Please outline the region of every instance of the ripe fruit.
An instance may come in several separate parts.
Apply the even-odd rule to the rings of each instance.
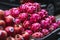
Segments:
[[[4,20],[0,20],[0,26],[2,26],[4,28],[6,24]]]
[[[22,4],[19,8],[19,9],[21,13],[26,12],[26,8],[29,7],[24,4]]]
[[[44,20],[41,21],[42,28],[48,28],[48,27],[50,24],[48,21]]]
[[[37,22],[42,18],[38,15],[40,14],[32,14],[30,18],[30,21],[34,23],[35,22]]]
[[[7,32],[3,30],[0,30],[0,39],[6,38],[7,36]]]
[[[4,10],[0,10],[0,40],[2,39],[3,40],[30,40],[32,38],[33,40],[33,38],[39,40],[41,40],[39,39],[45,36],[50,34],[48,33],[50,33],[54,30],[57,29],[60,24],[60,20],[59,19],[56,23],[56,18],[53,16],[49,16],[47,10],[43,9],[41,9],[41,5],[40,4],[35,2],[36,3],[30,3],[32,0],[28,0],[29,1],[31,1],[29,2],[24,4],[21,4],[21,6],[16,8],[13,8],[8,10],[2,11]],[[20,1],[22,2],[25,1],[25,0]],[[26,0],[26,3],[28,1]],[[4,30],[5,30],[5,31],[4,32]],[[12,37],[11,38],[11,36],[12,36]],[[31,37],[31,36],[32,36],[33,37]],[[7,38],[6,39],[6,37],[7,37]],[[14,37],[16,38],[13,38]]]
[[[5,39],[7,40],[16,40],[12,37],[8,37],[8,38]]]
[[[33,3],[33,7],[34,5],[37,9],[37,11],[40,11],[41,9],[41,7],[39,3]]]
[[[24,3],[26,4],[24,5],[31,6],[34,4],[29,2],[28,3]]]
[[[30,23],[31,25],[30,21],[24,21],[23,23],[23,27],[26,28],[30,28]]]
[[[21,19],[21,21],[25,21],[28,17],[28,14],[26,13],[22,13],[19,15],[19,19]]]
[[[30,34],[26,32],[23,34],[22,35],[24,39],[25,40],[29,40],[30,36]]]
[[[60,27],[60,20],[58,20],[57,23]]]
[[[56,29],[57,27],[58,29],[58,24],[54,23],[53,24],[49,26],[49,30],[52,31]]]
[[[32,34],[32,38],[42,38],[44,36],[43,33],[40,32],[36,32]]]
[[[46,18],[48,15],[48,13],[45,9],[41,9],[41,13],[42,11],[45,15]]]
[[[57,19],[53,16],[49,16],[49,17],[54,24],[56,21],[55,19]]]
[[[55,28],[52,24],[51,26],[48,27],[50,27],[49,30],[51,31],[55,30]]]
[[[10,15],[5,17],[5,21],[7,25],[13,25],[13,23],[14,17],[13,17]]]
[[[18,18],[17,17],[14,21],[15,24],[20,24],[21,20]]]
[[[48,35],[49,34],[49,30],[45,29],[42,29],[42,33],[45,35]]]
[[[5,28],[6,33],[7,31],[8,36],[13,36],[14,34],[14,27],[10,26],[9,26]]]
[[[58,24],[56,23],[52,23],[53,26],[58,27]]]
[[[17,34],[22,34],[20,33],[24,32],[24,28],[20,25],[14,25],[14,33]]]
[[[44,18],[48,15],[45,15],[45,13],[40,11],[39,13],[38,11],[38,13],[41,18],[42,19],[46,19]]]
[[[11,14],[10,10],[5,10],[4,12],[4,16],[6,16],[11,15]]]
[[[17,17],[19,17],[17,16],[21,13],[20,12],[18,8],[13,8],[9,11],[11,11],[11,15],[16,18]]]
[[[47,20],[51,25],[52,22],[50,18],[45,18],[46,22]]]
[[[37,8],[34,6],[29,6],[27,9],[27,13],[32,14],[37,12]]]
[[[24,40],[24,39],[22,35],[17,34],[16,36],[15,34],[15,40]]]
[[[31,35],[33,32],[30,30],[26,30],[25,32],[29,33]]]
[[[0,10],[0,19],[4,19],[4,11],[2,10]]]
[[[41,24],[39,23],[33,23],[31,27],[31,30],[34,32],[39,31],[41,27]]]

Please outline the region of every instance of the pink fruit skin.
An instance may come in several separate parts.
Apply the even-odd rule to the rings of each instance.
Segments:
[[[35,23],[33,22],[37,22],[42,18],[38,15],[40,14],[32,14],[30,18],[30,22]]]
[[[60,20],[58,20],[57,23],[60,27]]]
[[[55,28],[52,24],[51,26],[48,27],[50,27],[49,30],[50,32],[56,29]]]
[[[48,13],[47,10],[44,9],[41,9],[41,5],[38,3],[35,2],[35,3],[30,3],[31,2],[31,0],[27,0],[30,1],[30,2],[23,4],[21,6],[17,8],[13,8],[8,10],[3,11],[3,10],[0,10],[0,40],[2,39],[2,40],[5,40],[5,39],[2,38],[6,38],[6,40],[30,40],[30,36],[32,36],[32,38],[41,38],[49,34],[49,33],[58,28],[59,25],[60,26],[60,20],[59,20],[56,22],[56,18],[54,16],[48,16]],[[11,36],[15,36],[15,38],[11,37]],[[25,2],[24,0],[21,1]],[[8,36],[10,36],[9,38]],[[2,19],[2,18],[4,18]],[[32,0],[33,1],[33,0]],[[27,2],[27,1],[26,2]],[[41,32],[40,31],[41,31]]]
[[[22,35],[24,39],[25,40],[29,40],[30,36],[30,34],[26,32],[23,34]]]
[[[34,32],[39,31],[41,27],[41,24],[39,23],[33,23],[31,27],[31,30]]]
[[[54,27],[55,29],[58,28],[58,24],[56,23],[51,24],[56,27]]]
[[[45,9],[41,9],[41,11],[45,13],[47,11]]]
[[[1,19],[4,20],[4,11],[0,9],[0,21]]]
[[[38,12],[38,14],[41,16],[42,20],[45,16],[43,12]]]
[[[8,36],[13,36],[14,34],[14,27],[10,26],[9,26],[5,28],[6,33],[7,31]]]
[[[45,19],[48,15],[49,14],[42,12],[44,11],[39,11],[38,14],[42,17],[40,18]]]
[[[32,34],[32,37],[35,38],[40,38],[44,37],[43,33],[40,32],[36,32]]]
[[[26,12],[30,14],[34,13],[38,11],[40,11],[40,4],[36,3],[32,3],[28,2],[28,3],[23,4],[19,7],[19,11],[20,9],[21,13]]]
[[[48,16],[48,12],[44,9],[41,9],[41,13],[42,12],[47,16]]]
[[[16,24],[20,24],[21,20],[18,18],[16,18],[14,22]]]
[[[42,29],[42,33],[45,35],[48,35],[49,34],[49,30],[45,29]]]
[[[37,8],[34,6],[29,6],[27,9],[27,13],[28,13],[32,14],[37,12]]]
[[[11,15],[16,18],[17,17],[19,17],[17,16],[21,13],[20,12],[18,8],[13,8],[9,11],[11,11]]]
[[[30,21],[24,21],[23,24],[24,28],[30,28],[30,23],[31,25]]]
[[[37,11],[40,11],[41,9],[41,5],[38,3],[33,3],[33,7],[34,5],[37,9]]]
[[[21,13],[26,12],[26,8],[29,7],[24,4],[22,4],[19,8],[19,9]]]
[[[4,29],[6,25],[5,21],[4,20],[0,20],[0,27],[2,27]]]
[[[49,17],[54,24],[56,21],[55,19],[57,19],[53,16],[49,16]]]
[[[15,40],[24,40],[23,36],[19,34],[15,35]]]
[[[41,21],[42,28],[48,28],[48,27],[50,24],[48,21],[44,20]]]
[[[49,26],[49,30],[52,31],[56,29],[57,27],[58,29],[58,24],[54,23],[53,24]]]
[[[48,12],[44,9],[41,9],[41,12],[44,12],[45,15],[48,16]]]
[[[22,34],[23,31],[24,33],[24,28],[20,25],[14,25],[14,34]]]
[[[25,32],[29,33],[31,35],[33,32],[30,30],[26,30]]]
[[[24,3],[26,4],[24,5],[31,6],[34,4],[29,2],[28,3]]]
[[[8,38],[5,39],[7,40],[16,40],[12,37],[8,37]]]
[[[7,25],[12,25],[13,23],[14,17],[13,17],[10,15],[5,17],[5,21]]]
[[[23,21],[27,20],[28,16],[28,14],[26,13],[21,13],[19,16],[19,20],[20,18],[22,22]]]
[[[9,10],[5,10],[4,13],[5,16],[11,15],[11,11]]]
[[[52,22],[50,18],[45,18],[46,22],[47,20],[51,25]]]
[[[0,30],[0,39],[6,38],[7,36],[7,32],[3,30]]]

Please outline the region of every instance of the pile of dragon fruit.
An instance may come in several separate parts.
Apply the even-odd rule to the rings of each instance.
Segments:
[[[0,40],[30,40],[31,36],[33,38],[42,38],[46,36],[47,35],[48,35],[54,30],[58,28],[60,24],[60,20],[59,19],[56,23],[56,19],[55,16],[49,16],[47,11],[45,9],[41,9],[41,5],[38,3],[27,3],[23,4],[16,8],[12,8],[8,10],[0,10]]]

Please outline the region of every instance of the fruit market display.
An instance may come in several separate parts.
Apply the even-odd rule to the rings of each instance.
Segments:
[[[3,10],[5,11],[1,10],[0,11],[0,40],[28,40],[32,38],[41,38],[45,37],[45,36],[50,34],[53,30],[57,29],[60,25],[60,21],[59,19],[56,23],[56,18],[53,16],[49,16],[47,11],[45,9],[41,9],[41,7],[39,3],[28,3],[30,2],[20,5],[18,8],[12,8],[8,10]]]

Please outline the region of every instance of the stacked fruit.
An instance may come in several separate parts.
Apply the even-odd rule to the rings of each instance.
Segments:
[[[50,33],[57,28],[58,28],[59,24],[60,26],[60,21],[56,22],[56,18],[53,16],[49,16],[47,11],[45,9],[41,9],[41,7],[39,3],[24,3],[26,4],[22,4],[20,7],[16,8],[12,8],[8,10],[2,11],[4,10],[0,10],[0,40],[28,40],[32,37],[33,38],[42,38]]]

